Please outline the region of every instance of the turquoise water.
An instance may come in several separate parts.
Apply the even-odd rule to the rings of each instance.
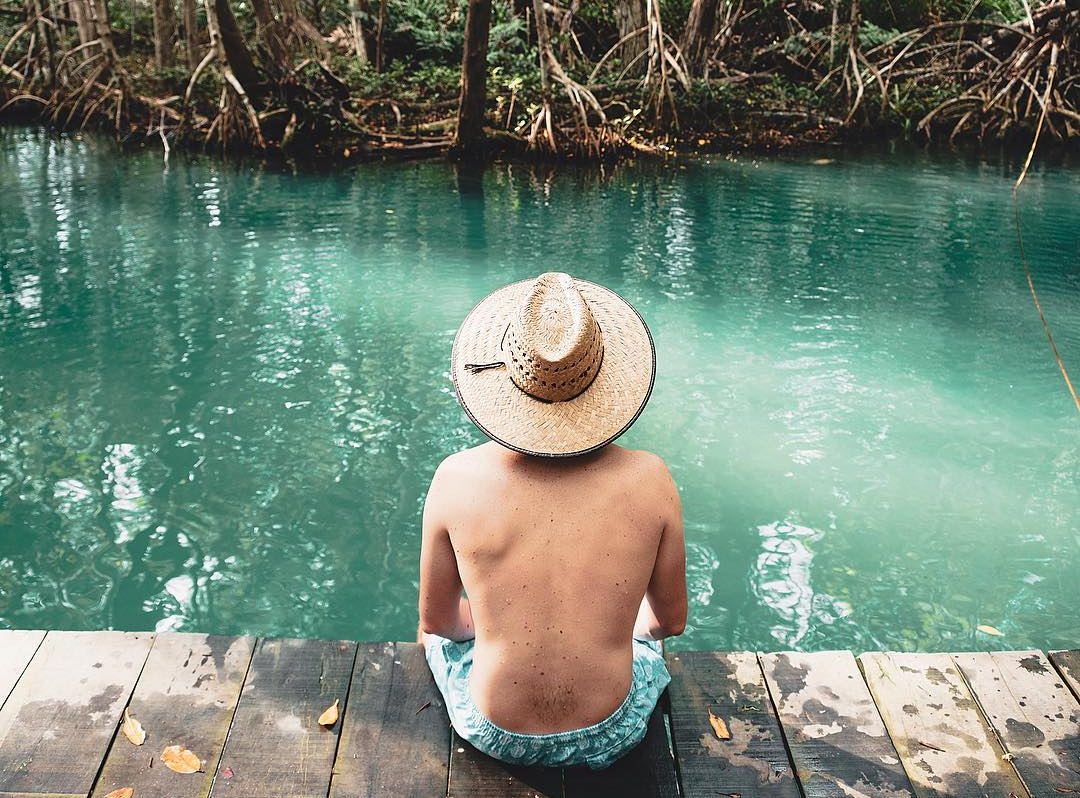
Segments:
[[[1034,309],[1017,255],[1009,192],[1018,164],[913,154],[727,160],[663,169],[624,167],[604,175],[500,165],[478,173],[435,162],[296,173],[175,156],[166,170],[158,153],[118,155],[110,145],[8,128],[0,142],[0,627],[167,629],[408,640],[415,630],[419,521],[426,483],[442,456],[482,439],[455,404],[446,368],[454,329],[475,301],[501,283],[557,268],[612,286],[637,304],[656,337],[660,369],[652,402],[623,442],[662,453],[683,491],[693,608],[684,647],[774,649],[941,649],[1061,647],[1080,645],[1080,423]],[[1080,170],[1060,164],[1033,171],[1021,194],[1025,237],[1036,285],[1065,362],[1080,379]],[[1000,628],[1003,638],[974,632],[980,622]]]

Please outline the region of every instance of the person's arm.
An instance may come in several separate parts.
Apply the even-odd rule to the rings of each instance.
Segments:
[[[664,508],[664,525],[651,578],[639,610],[634,632],[634,636],[640,639],[656,640],[679,635],[684,631],[688,612],[688,604],[686,580],[686,560],[681,503],[677,489],[666,468],[661,464],[662,473],[659,478],[660,484],[658,503]]]
[[[448,495],[452,495],[449,489],[445,463],[436,471],[426,500],[423,517],[420,565],[419,605],[420,626],[423,632],[458,641],[474,638],[474,626],[469,601],[462,595],[463,587],[448,530],[443,520]]]

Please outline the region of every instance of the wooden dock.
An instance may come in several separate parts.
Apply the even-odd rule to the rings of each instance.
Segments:
[[[564,796],[627,796],[759,798],[1067,798],[1080,795],[1080,652],[1029,651],[955,654],[825,653],[670,652],[667,657],[673,680],[643,744],[608,771],[506,767],[455,738],[418,646],[414,644],[231,637],[168,633],[0,631],[0,797],[73,796],[152,798],[280,798]],[[320,715],[337,701],[340,715],[334,724],[319,725]]]

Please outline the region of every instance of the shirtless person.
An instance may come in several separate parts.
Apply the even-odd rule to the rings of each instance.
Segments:
[[[456,732],[482,751],[512,764],[608,766],[640,742],[660,694],[669,681],[658,640],[683,632],[687,613],[684,543],[679,495],[663,462],[657,456],[611,444],[637,418],[651,391],[654,372],[653,344],[643,321],[628,303],[606,288],[554,272],[495,291],[471,312],[456,337],[451,369],[460,402],[476,425],[495,441],[448,457],[434,475],[424,512],[420,583],[420,623],[428,661]]]

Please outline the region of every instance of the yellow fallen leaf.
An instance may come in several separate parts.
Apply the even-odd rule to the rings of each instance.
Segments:
[[[993,636],[1004,636],[1004,633],[993,626],[984,624],[981,624],[976,627],[977,631]]]
[[[132,787],[125,787],[113,791],[107,794],[104,798],[132,798],[134,791]]]
[[[723,740],[731,740],[731,734],[723,719],[713,714],[711,707],[709,710],[709,721],[718,739]]]
[[[202,768],[202,763],[198,756],[189,750],[179,745],[172,745],[165,748],[161,755],[161,759],[167,767],[175,772],[185,774],[200,772]]]
[[[811,162],[815,165],[828,165],[833,163],[835,159],[827,158],[819,158]]]
[[[333,727],[339,718],[339,700],[336,699],[333,704],[324,711],[318,718],[318,724],[328,728]]]
[[[133,745],[140,746],[145,742],[146,737],[146,733],[142,726],[138,720],[130,716],[127,708],[125,708],[121,730],[124,735]]]

